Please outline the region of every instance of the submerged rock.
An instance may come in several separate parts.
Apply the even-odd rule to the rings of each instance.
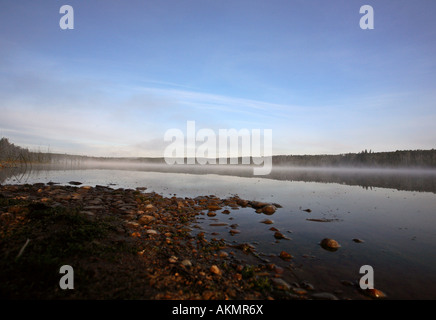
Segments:
[[[351,240],[357,243],[362,243],[365,241],[357,238],[355,238]]]
[[[266,214],[267,215],[271,215],[275,213],[276,209],[277,208],[273,205],[267,205],[262,208],[262,213]]]
[[[70,181],[69,184],[72,185],[82,185],[82,183],[77,181]]]
[[[275,238],[278,239],[285,239],[289,240],[290,239],[286,237],[281,233],[282,232],[276,231],[274,235]]]
[[[324,238],[320,243],[321,247],[329,251],[334,251],[338,250],[341,246],[336,240],[327,238]]]
[[[385,293],[379,290],[374,288],[375,289],[368,289],[362,290],[363,293],[368,296],[375,299],[382,299],[387,297]]]
[[[240,232],[240,230],[235,229],[232,229],[228,232],[232,235],[241,233]]]
[[[267,203],[256,201],[252,201],[251,203],[251,207],[255,209],[262,209],[264,207],[270,205]]]
[[[287,282],[280,278],[272,278],[271,281],[273,285],[276,289],[283,290],[289,290],[291,289],[291,285],[287,283]]]
[[[338,300],[338,298],[334,295],[330,293],[326,292],[319,292],[321,293],[316,293],[312,294],[312,298],[314,299],[321,300]]]
[[[279,255],[282,259],[287,261],[291,259],[292,257],[293,256],[285,251],[281,251]]]
[[[261,221],[261,223],[268,224],[273,224],[273,221],[269,219],[264,219],[266,220]]]

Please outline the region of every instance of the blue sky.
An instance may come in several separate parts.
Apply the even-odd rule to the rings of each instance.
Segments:
[[[0,133],[13,142],[34,149],[102,156],[162,156],[165,147],[164,136],[166,130],[176,128],[186,132],[186,121],[195,120],[197,129],[273,129],[273,154],[335,154],[365,150],[386,151],[405,149],[430,149],[436,147],[436,2],[425,0],[344,0],[232,1],[220,0],[184,1],[104,0],[22,1],[3,0],[0,5]],[[61,30],[59,8],[66,3],[74,8],[74,30]],[[369,4],[374,7],[375,29],[361,30],[359,8]]]

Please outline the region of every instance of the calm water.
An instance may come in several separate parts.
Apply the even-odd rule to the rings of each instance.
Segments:
[[[218,213],[215,217],[199,216],[193,233],[204,231],[208,237],[224,238],[228,243],[251,243],[262,257],[276,263],[283,263],[274,258],[283,249],[295,256],[292,261],[293,271],[300,278],[310,281],[315,287],[329,291],[341,289],[340,279],[354,281],[360,279],[359,268],[363,265],[371,265],[374,269],[375,287],[385,292],[391,299],[436,299],[436,173],[432,171],[364,170],[312,169],[277,169],[268,177],[253,177],[250,170],[229,168],[226,173],[190,170],[196,173],[171,172],[138,166],[134,168],[112,169],[61,170],[3,171],[0,182],[4,184],[46,182],[50,181],[65,184],[72,180],[81,182],[85,185],[109,185],[113,188],[126,188],[147,187],[147,192],[154,191],[166,196],[193,197],[200,195],[214,195],[225,198],[236,194],[245,199],[277,203],[283,206],[270,216],[255,213],[252,208],[230,209],[230,214]],[[342,246],[337,252],[326,251],[319,246],[319,241],[326,237],[336,239]],[[275,240],[273,231],[269,230],[273,225],[291,240]],[[235,223],[240,233],[232,236],[229,231]],[[267,225],[260,222],[267,218],[273,220],[275,224]],[[329,219],[328,222],[311,221],[306,219]],[[353,238],[363,239],[364,243],[354,243]],[[228,224],[224,226],[209,226],[215,223]]]

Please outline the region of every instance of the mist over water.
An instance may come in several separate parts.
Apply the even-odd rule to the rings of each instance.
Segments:
[[[171,165],[160,163],[152,163],[122,160],[118,161],[111,160],[105,161],[87,160],[85,161],[31,166],[5,169],[0,172],[0,183],[8,183],[10,177],[18,182],[25,182],[39,172],[52,171],[88,170],[97,169],[170,173],[183,173],[201,175],[214,174],[260,179],[332,183],[336,183],[348,185],[355,185],[367,188],[377,187],[411,191],[428,192],[436,193],[436,169],[422,168],[382,168],[360,167],[310,167],[274,165],[270,174],[266,175],[253,175],[253,165],[197,165],[176,165]]]

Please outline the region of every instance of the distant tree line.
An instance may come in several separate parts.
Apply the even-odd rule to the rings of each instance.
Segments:
[[[10,143],[8,139],[4,137],[0,139],[0,167],[12,167],[25,164],[36,163],[49,163],[51,160],[51,154],[48,152],[44,153],[39,151],[35,152],[30,151],[26,148],[23,148],[12,143]]]
[[[365,150],[358,153],[352,153],[333,155],[278,155],[272,157],[273,165],[278,166],[332,167],[411,167],[436,168],[436,149],[430,150],[415,150],[388,152],[375,152]],[[101,163],[117,161],[140,163],[146,163],[165,164],[164,158],[128,158],[96,157],[77,155],[62,154],[29,150],[13,144],[6,138],[0,138],[0,167],[9,167],[25,164],[40,163],[38,164],[47,163],[72,166],[79,165],[92,161],[97,161]],[[243,159],[239,158],[237,163],[241,164]]]
[[[281,155],[273,157],[273,165],[305,166],[324,167],[337,167],[342,166],[357,167],[436,167],[436,152],[435,148],[430,150],[416,150],[388,152],[374,152],[365,150],[359,153],[351,153],[335,155]]]

